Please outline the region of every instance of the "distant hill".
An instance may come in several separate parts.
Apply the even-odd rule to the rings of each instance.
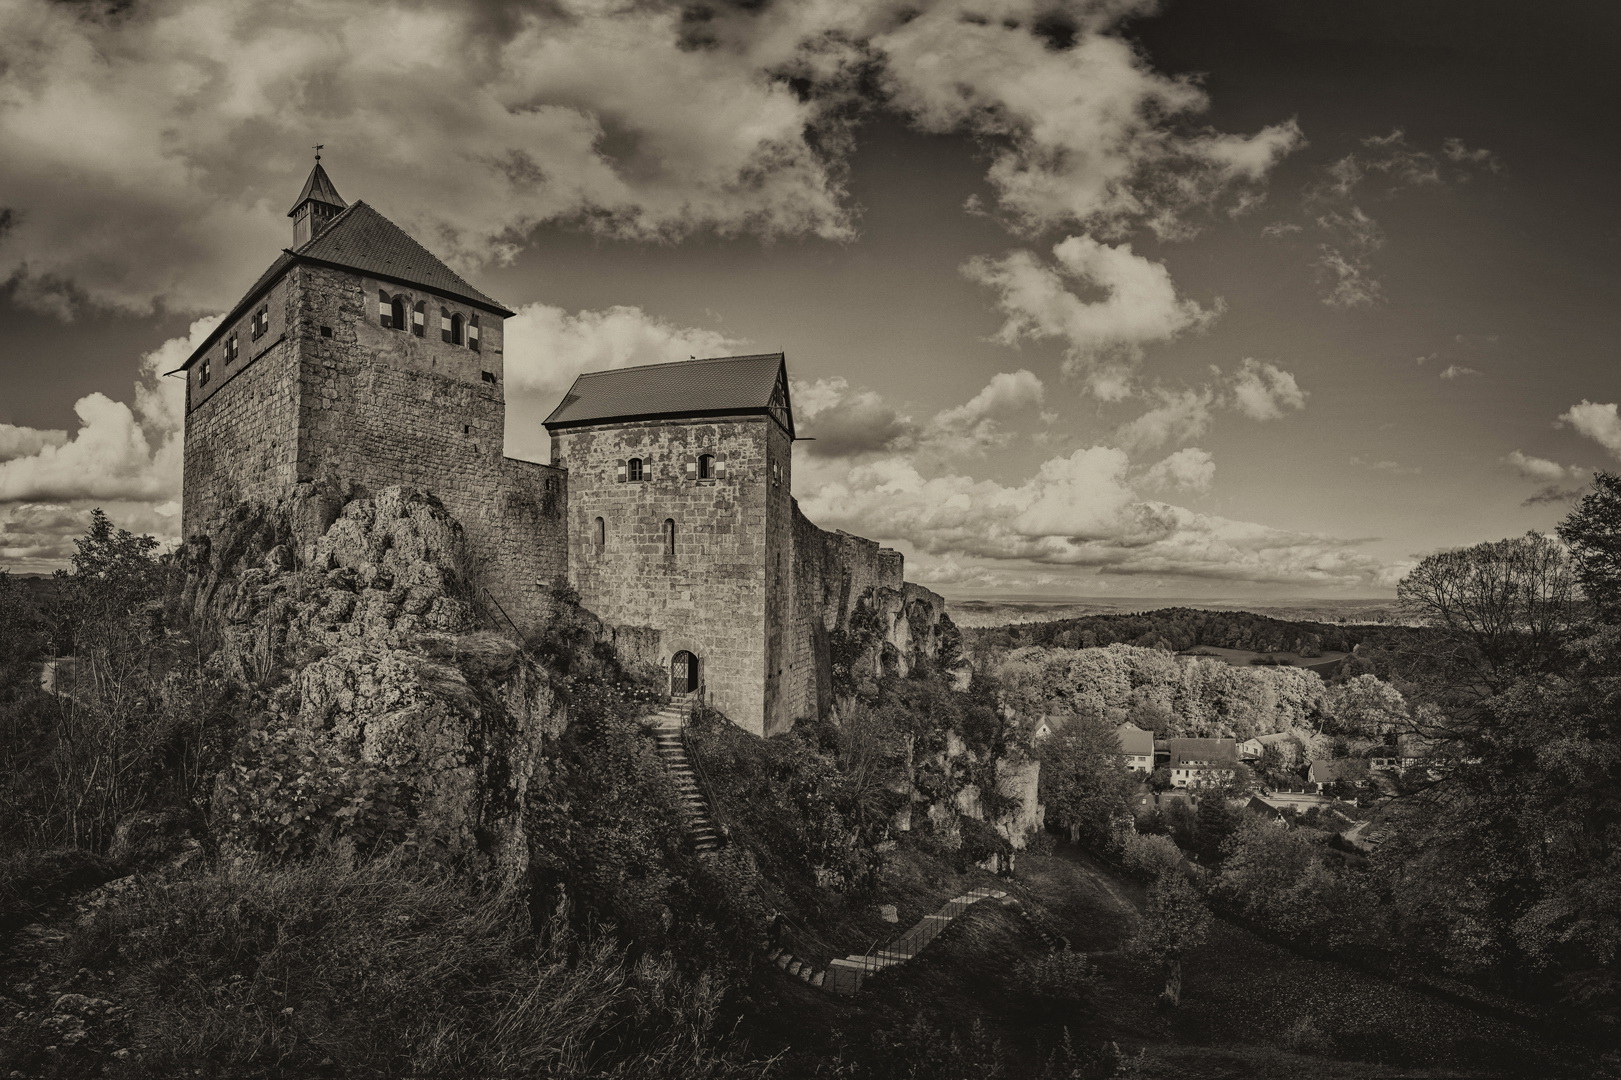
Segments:
[[[1064,648],[1098,647],[1118,643],[1183,652],[1205,647],[1261,653],[1296,654],[1296,663],[1329,654],[1348,653],[1363,643],[1381,643],[1412,632],[1411,628],[1388,624],[1335,623],[1279,618],[1243,610],[1202,610],[1182,606],[1153,611],[1115,614],[1094,614],[1077,617],[976,627],[964,630],[965,642],[976,652],[994,652],[1034,645]]]
[[[1207,611],[1240,611],[1291,621],[1359,625],[1403,625],[1404,617],[1392,599],[1305,599],[1289,601],[1247,602],[1182,598],[1105,597],[1059,600],[1013,596],[948,600],[948,612],[959,627],[990,627],[1024,623],[1077,619],[1092,615],[1127,615],[1179,608]]]

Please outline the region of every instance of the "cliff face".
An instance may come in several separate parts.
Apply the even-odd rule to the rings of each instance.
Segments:
[[[470,582],[463,530],[432,497],[406,487],[386,488],[368,497],[349,499],[320,485],[302,484],[272,508],[240,506],[210,543],[189,545],[187,601],[224,674],[253,691],[254,768],[239,764],[222,782],[223,804],[270,820],[270,834],[286,838],[299,826],[342,833],[340,811],[369,812],[367,800],[351,793],[350,770],[318,768],[310,762],[353,762],[360,773],[386,779],[393,825],[419,846],[455,858],[482,852],[510,875],[523,871],[527,848],[520,810],[529,788],[544,776],[543,739],[560,733],[566,718],[547,674],[510,637],[484,628],[501,618]],[[268,835],[243,826],[242,836]],[[276,815],[277,799],[291,803]]]

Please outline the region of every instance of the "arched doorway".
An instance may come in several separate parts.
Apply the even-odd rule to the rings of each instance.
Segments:
[[[699,681],[699,661],[696,655],[688,651],[683,650],[674,654],[671,663],[671,695],[682,695],[692,693],[698,689]]]

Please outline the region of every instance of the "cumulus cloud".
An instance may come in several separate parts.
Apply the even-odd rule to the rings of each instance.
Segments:
[[[921,423],[899,412],[874,391],[853,389],[843,377],[796,383],[792,387],[798,428],[810,441],[806,448],[812,456],[824,458],[849,458],[889,451],[927,454],[931,456],[976,456],[1007,445],[1013,436],[1000,425],[1009,414],[1032,410],[1043,402],[1046,391],[1041,380],[1027,369],[996,375],[967,403],[942,410]]]
[[[1614,457],[1621,459],[1621,417],[1616,403],[1602,404],[1584,400],[1579,404],[1572,407],[1559,417],[1556,423],[1567,425],[1582,435],[1599,443]]]
[[[1096,446],[1046,461],[1024,482],[1008,485],[951,472],[929,477],[901,456],[888,456],[854,466],[835,477],[822,477],[800,493],[805,511],[820,524],[906,544],[910,550],[953,560],[960,566],[986,565],[1081,568],[1127,575],[1168,575],[1195,578],[1340,586],[1384,582],[1391,569],[1357,550],[1361,542],[1284,530],[1203,514],[1138,496],[1130,481],[1130,457],[1118,448]],[[1162,470],[1156,480],[1182,473],[1196,481],[1208,464],[1194,454],[1183,454]]]
[[[1115,439],[1130,450],[1152,449],[1172,442],[1198,438],[1208,431],[1212,420],[1211,408],[1216,396],[1209,388],[1187,388],[1173,391],[1160,390],[1155,392],[1160,403],[1116,430]]]
[[[1299,387],[1293,374],[1269,363],[1246,357],[1231,384],[1232,403],[1235,409],[1254,420],[1262,421],[1280,418],[1288,410],[1299,410],[1305,407],[1306,392]]]
[[[59,447],[68,440],[67,431],[29,428],[0,423],[0,461],[5,461],[16,457],[36,454],[46,447]]]
[[[1142,346],[1204,327],[1219,314],[1220,304],[1206,309],[1193,300],[1180,297],[1165,266],[1133,252],[1130,243],[1111,246],[1088,236],[1072,236],[1055,245],[1051,264],[1027,250],[1014,251],[998,259],[979,257],[965,264],[963,271],[968,278],[995,290],[997,303],[1007,318],[996,337],[1010,346],[1024,339],[1059,339],[1066,343],[1065,373],[1083,376],[1090,391],[1104,400],[1120,400],[1131,392],[1131,368],[1141,356]],[[1074,287],[1090,293],[1090,298],[1076,294]]]
[[[1550,460],[1526,454],[1518,450],[1514,450],[1504,458],[1504,462],[1525,478],[1549,484],[1580,475],[1581,471],[1575,466],[1568,467]]]
[[[692,6],[665,2],[607,5],[575,0],[532,5],[340,0],[312,7],[253,0],[168,0],[131,9],[18,0],[0,7],[0,188],[6,232],[0,271],[24,300],[67,316],[85,302],[125,310],[216,310],[228,304],[287,237],[286,209],[307,166],[306,144],[319,132],[343,194],[367,199],[460,266],[512,257],[538,223],[561,222],[613,236],[669,240],[699,232],[849,239],[856,225],[843,181],[857,116],[887,109],[926,131],[975,134],[991,149],[989,182],[1009,223],[1034,230],[1062,222],[1100,230],[1141,223],[1173,236],[1230,194],[1229,207],[1250,205],[1272,164],[1302,142],[1292,120],[1240,135],[1192,126],[1209,101],[1193,80],[1159,75],[1117,27],[1153,3],[1009,0]]]
[[[179,379],[162,379],[162,373],[173,369],[207,337],[219,320],[212,317],[195,321],[185,337],[171,339],[140,359],[133,406],[98,392],[81,397],[74,407],[80,426],[72,433],[11,427],[11,441],[27,451],[0,462],[0,502],[60,502],[78,499],[128,500],[151,503],[177,499],[180,487],[184,385]]]
[[[1179,489],[1189,491],[1208,491],[1214,481],[1215,465],[1212,455],[1207,451],[1199,448],[1189,447],[1178,451],[1149,467],[1142,475],[1143,486],[1161,489]]]
[[[561,308],[537,302],[523,307],[504,324],[504,369],[507,388],[560,398],[580,373],[736,353],[748,343],[708,329],[683,327],[636,307],[619,305],[601,310],[583,310],[572,314]]]
[[[1461,377],[1471,376],[1481,374],[1478,370],[1467,366],[1456,364],[1451,364],[1439,373],[1439,378],[1446,380],[1454,380]]]

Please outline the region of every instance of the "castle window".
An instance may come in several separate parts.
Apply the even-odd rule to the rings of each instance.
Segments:
[[[595,552],[600,555],[604,552],[606,535],[605,519],[597,516],[594,520],[593,535],[593,544]]]
[[[328,326],[320,326],[320,333],[323,338],[331,338],[333,335],[332,327]]]
[[[407,328],[406,306],[402,297],[397,296],[392,299],[390,306],[390,320],[388,325],[397,330],[403,331]]]
[[[260,307],[254,314],[251,321],[251,336],[256,341],[267,332],[269,327],[268,314],[268,305]]]
[[[715,478],[715,460],[712,454],[703,454],[698,457],[697,468],[697,480],[710,480]]]
[[[391,324],[392,307],[389,295],[384,291],[379,291],[378,311],[380,324],[387,329]]]
[[[676,527],[673,519],[665,519],[663,524],[664,554],[673,556],[676,552]]]
[[[639,458],[630,458],[627,463],[627,480],[634,482],[645,480],[643,460]]]
[[[238,358],[239,352],[239,337],[234,333],[225,340],[224,349],[224,362],[228,365],[232,363]]]
[[[425,302],[417,302],[412,311],[412,333],[418,337],[425,337]]]
[[[781,471],[779,462],[772,462],[771,469],[772,482],[774,486],[781,484]]]
[[[206,357],[201,360],[199,371],[198,386],[204,386],[210,381],[210,359]]]
[[[487,371],[481,371],[481,375],[482,381],[493,385],[497,381],[494,373]]]
[[[474,351],[480,351],[479,324],[479,315],[471,315],[467,331],[468,346]]]
[[[451,321],[451,343],[457,345],[463,345],[465,342],[465,321],[459,313],[453,315]]]

